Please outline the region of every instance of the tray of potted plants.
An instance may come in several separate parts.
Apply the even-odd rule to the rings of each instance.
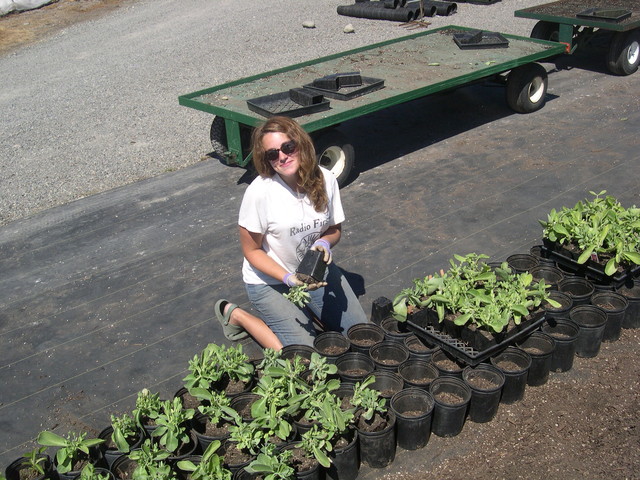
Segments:
[[[471,253],[465,256],[456,255],[450,262],[450,270],[414,280],[414,286],[403,290],[393,300],[392,315],[399,321],[406,321],[407,328],[419,336],[439,346],[459,360],[474,366],[527,335],[537,328],[545,319],[544,304],[554,304],[548,293],[549,286],[542,278],[536,283],[530,273],[514,273],[506,262],[493,268],[483,261],[487,255]]]
[[[599,283],[612,284],[617,288],[640,273],[640,208],[635,207],[625,208],[613,197],[602,191],[599,193],[589,192],[595,197],[590,200],[579,201],[573,208],[563,207],[558,211],[551,209],[546,221],[540,220],[543,230],[543,246],[549,257],[562,267],[579,275],[584,276]]]

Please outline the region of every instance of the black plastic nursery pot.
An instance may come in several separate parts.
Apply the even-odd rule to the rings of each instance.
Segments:
[[[555,347],[551,361],[550,370],[556,372],[565,372],[571,370],[575,356],[576,342],[579,332],[579,327],[575,322],[565,319],[552,319],[542,326],[542,331],[553,338],[555,342]]]
[[[428,362],[431,361],[432,354],[440,348],[432,344],[430,344],[417,336],[413,334],[405,338],[404,345],[409,351],[410,355],[409,360],[419,360]]]
[[[431,363],[419,360],[412,360],[410,359],[399,367],[398,372],[404,382],[404,388],[408,388],[413,387],[428,390],[432,381],[439,377],[439,373],[436,367]]]
[[[501,403],[507,404],[511,404],[521,400],[524,396],[525,390],[527,383],[528,372],[531,365],[531,356],[526,352],[514,346],[509,346],[502,352],[490,358],[490,363],[501,371],[505,376],[505,382],[503,388],[501,399]]]
[[[339,356],[349,351],[351,345],[349,339],[340,333],[331,331],[327,331],[318,334],[314,340],[314,347],[319,354],[327,358],[328,362],[333,364]]]
[[[531,365],[527,377],[527,385],[532,386],[539,386],[545,384],[548,380],[552,362],[552,356],[555,349],[555,343],[554,338],[540,331],[532,333],[528,338],[517,344],[518,347],[528,353],[531,357]]]
[[[569,318],[579,326],[579,333],[576,342],[576,353],[577,357],[590,358],[597,356],[601,346],[607,319],[607,315],[605,311],[600,308],[593,305],[579,305],[571,310]]]
[[[536,257],[540,266],[543,265],[551,266],[555,267],[556,264],[554,260],[550,258],[548,252],[543,245],[535,245],[530,248],[530,254]]]
[[[397,372],[399,366],[409,359],[410,353],[403,343],[385,340],[374,345],[369,349],[369,354],[375,365],[375,370],[385,370],[393,372]]]
[[[335,363],[338,369],[338,375],[343,382],[350,383],[354,383],[361,382],[374,371],[375,365],[372,359],[367,354],[356,352],[347,352],[338,358]]]
[[[623,320],[626,311],[629,305],[629,301],[622,295],[612,291],[595,292],[591,299],[591,304],[603,309],[607,315],[607,319],[603,335],[603,341],[611,342],[616,341],[620,338]]]
[[[198,440],[199,446],[202,451],[205,451],[209,444],[218,439],[222,443],[229,437],[229,433],[227,429],[220,426],[222,425],[214,425],[210,427],[209,432],[207,432],[207,426],[209,422],[208,418],[199,412],[196,412],[191,421],[191,427]]]
[[[40,464],[43,468],[44,474],[35,476],[30,472],[28,472],[28,465],[24,463],[28,460],[24,457],[20,457],[8,465],[5,469],[5,476],[7,480],[19,480],[22,478],[29,478],[33,480],[57,479],[57,474],[53,467],[53,463],[49,455],[39,453],[38,458],[44,458],[44,461]]]
[[[310,346],[306,345],[296,344],[291,344],[283,347],[281,351],[281,358],[292,360],[298,355],[303,363],[307,365],[310,363],[311,355],[316,352],[314,348]]]
[[[363,353],[368,355],[369,349],[375,344],[384,340],[385,336],[384,330],[378,325],[374,323],[364,323],[354,325],[347,330],[347,338],[350,342],[352,352],[356,352]]]
[[[527,272],[540,264],[538,258],[533,255],[529,254],[516,254],[509,256],[506,260],[510,267],[517,273],[522,273]]]
[[[461,362],[457,361],[454,357],[443,350],[438,350],[432,354],[432,363],[438,371],[440,377],[448,376],[462,379],[462,372],[465,367]]]
[[[261,398],[258,394],[251,392],[245,392],[236,396],[230,401],[230,405],[232,409],[236,411],[245,422],[250,422],[254,419],[251,414],[251,407],[257,400]]]
[[[558,290],[571,296],[573,300],[573,306],[589,304],[591,296],[594,294],[595,288],[591,282],[585,278],[581,277],[567,277],[558,283]]]
[[[374,431],[368,431],[361,428],[357,428],[359,440],[360,461],[371,468],[383,468],[392,463],[395,458],[396,450],[396,434],[395,430],[396,424],[396,418],[394,413],[389,409],[386,414],[386,426],[380,430]]]
[[[360,459],[358,453],[358,432],[354,429],[350,429],[347,438],[347,442],[344,446],[340,445],[334,446],[333,451],[329,453],[331,464],[329,468],[325,469],[325,475],[328,480],[355,480],[358,476],[360,464]]]
[[[562,271],[555,267],[547,265],[538,265],[530,270],[530,272],[533,277],[534,281],[538,282],[544,278],[545,283],[551,285],[551,290],[557,290],[558,286],[558,283],[564,279],[564,275]]]
[[[560,304],[558,308],[546,303],[543,306],[545,313],[545,320],[548,321],[552,320],[569,319],[569,313],[573,305],[573,298],[569,294],[554,290],[554,291],[549,292],[549,297]]]
[[[114,461],[124,453],[117,449],[111,440],[113,432],[113,426],[108,426],[99,433],[98,438],[105,440],[100,446],[102,456],[106,463],[107,468],[110,468]],[[137,436],[131,440],[130,449],[131,450],[138,448],[146,438],[146,434],[143,428],[139,427],[138,430]]]
[[[115,460],[111,465],[110,470],[113,474],[116,480],[122,480],[132,478],[131,476],[137,465],[136,461],[132,460],[126,455],[122,455]]]
[[[395,394],[390,401],[390,407],[396,417],[396,429],[397,445],[406,450],[417,450],[427,445],[430,437],[433,412],[435,402],[431,394],[423,389],[415,388],[407,388]]]
[[[380,396],[388,400],[404,388],[404,382],[401,376],[394,372],[386,370],[376,370],[370,375],[375,378],[374,382],[369,387],[379,392]]]
[[[296,276],[306,283],[316,283],[323,280],[326,272],[327,264],[323,259],[324,255],[323,251],[313,250],[308,250],[296,270]]]
[[[505,379],[504,373],[497,368],[487,363],[481,363],[474,367],[468,366],[463,371],[463,381],[468,385],[471,390],[471,399],[468,412],[468,418],[475,423],[484,423],[488,422],[494,418],[498,410]]]
[[[432,422],[432,433],[441,437],[452,437],[457,435],[462,431],[466,418],[467,410],[471,400],[471,390],[467,384],[460,378],[454,377],[439,377],[431,383],[429,391],[433,398],[435,403]]]
[[[621,287],[618,292],[626,298],[629,304],[626,310],[623,318],[622,327],[628,329],[640,328],[640,280],[635,279],[633,285]]]
[[[387,317],[381,321],[380,325],[385,333],[385,341],[394,341],[403,344],[405,339],[413,333],[407,329],[406,322],[400,322],[392,317]]]

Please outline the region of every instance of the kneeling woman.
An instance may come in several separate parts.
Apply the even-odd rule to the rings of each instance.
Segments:
[[[316,332],[312,318],[317,317],[325,329],[345,333],[352,325],[368,321],[358,299],[338,267],[332,262],[331,249],[339,242],[344,215],[337,182],[332,173],[318,165],[311,137],[293,120],[287,117],[272,117],[254,131],[252,141],[254,165],[259,175],[246,190],[239,213],[239,235],[244,257],[242,273],[249,299],[262,318],[284,345],[293,344],[312,345]],[[294,273],[308,249],[321,250],[328,265],[324,282],[307,286],[312,299],[305,309],[299,308],[283,296],[291,286],[304,284]]]

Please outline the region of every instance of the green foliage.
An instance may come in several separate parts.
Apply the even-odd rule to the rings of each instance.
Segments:
[[[170,453],[148,438],[141,446],[141,448],[131,451],[128,456],[132,460],[136,462],[136,467],[132,475],[133,480],[176,480],[176,476],[171,467],[165,460],[170,456]]]
[[[626,209],[612,196],[602,196],[607,192],[603,190],[599,193],[589,192],[595,197],[591,200],[578,201],[573,208],[564,207],[559,211],[552,209],[548,215],[546,221],[539,221],[543,228],[543,237],[563,245],[573,244],[581,253],[577,261],[580,264],[584,264],[594,255],[600,258],[608,259],[605,265],[605,274],[609,276],[615,274],[619,267],[633,264],[640,265],[640,208],[633,207]]]
[[[101,444],[105,440],[101,439],[86,439],[86,433],[78,434],[70,432],[65,438],[49,431],[43,431],[37,436],[37,441],[40,445],[48,447],[59,447],[56,453],[57,469],[58,473],[66,473],[72,470],[73,465],[83,454],[89,457],[91,447]]]
[[[195,464],[189,460],[182,460],[177,462],[178,468],[185,472],[190,472],[189,478],[192,480],[232,480],[232,472],[224,467],[223,462],[223,458],[216,453],[222,443],[218,440],[213,440],[208,446],[202,455],[200,462]]]
[[[82,469],[79,477],[76,478],[79,480],[110,480],[109,472],[100,472],[96,471],[96,469],[93,465],[89,463]]]
[[[204,403],[198,407],[199,412],[206,416],[213,425],[218,425],[222,420],[231,421],[235,413],[236,413],[231,406],[231,399],[223,392],[213,392],[208,390],[197,388],[192,389],[192,394],[193,394]]]
[[[157,393],[153,394],[147,389],[145,388],[138,393],[134,410],[133,411],[133,415],[138,425],[142,427],[145,418],[155,420],[158,416],[162,408],[162,402]]]
[[[188,420],[194,417],[194,409],[183,409],[182,401],[179,397],[175,397],[172,401],[167,400],[162,403],[162,408],[156,419],[157,427],[153,432],[153,437],[159,437],[159,443],[164,446],[170,452],[175,452],[181,444],[189,443],[190,439],[188,432]]]
[[[308,291],[306,285],[296,286],[290,287],[289,292],[283,294],[285,298],[286,298],[300,308],[304,308],[310,301],[310,295]]]
[[[47,459],[44,455],[47,447],[37,447],[30,451],[23,454],[23,460],[20,465],[23,466],[27,469],[40,474],[40,475],[44,475],[45,471],[44,468],[45,468],[44,464]]]
[[[111,423],[113,431],[111,438],[119,451],[123,453],[128,453],[131,446],[130,441],[134,439],[139,432],[139,427],[134,419],[130,416],[124,413],[121,417],[117,417],[111,414]]]
[[[420,281],[414,281],[416,286],[411,293],[401,293],[394,301],[394,317],[400,320],[406,320],[408,305],[418,308],[431,308],[435,310],[441,323],[447,314],[453,317],[456,325],[465,325],[470,322],[491,332],[499,333],[506,327],[511,319],[517,324],[532,311],[540,307],[544,301],[558,307],[558,303],[549,298],[547,290],[549,286],[542,279],[535,284],[530,273],[514,274],[506,262],[496,269],[491,269],[484,261],[488,256],[481,254],[471,253],[465,256],[457,255],[449,261],[450,267],[448,271],[431,275]],[[403,305],[403,301],[410,302]]]
[[[293,453],[289,450],[283,450],[279,453],[273,452],[266,453],[262,452],[257,455],[256,459],[251,462],[245,469],[248,473],[255,474],[261,474],[265,480],[291,480],[295,478],[295,469],[289,464]]]
[[[357,409],[362,409],[362,412],[360,416],[367,420],[371,420],[376,412],[382,415],[387,412],[386,399],[381,397],[380,396],[378,391],[369,388],[369,385],[375,382],[375,375],[370,375],[362,382],[356,383],[351,401],[352,405]]]

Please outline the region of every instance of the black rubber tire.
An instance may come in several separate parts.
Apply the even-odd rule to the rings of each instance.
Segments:
[[[320,165],[329,170],[336,176],[338,184],[341,187],[347,183],[354,165],[355,155],[353,146],[349,142],[345,135],[335,129],[331,129],[315,135],[313,137],[317,160]]]
[[[530,113],[538,110],[542,108],[546,101],[546,94],[548,83],[548,78],[547,73],[544,67],[537,63],[531,63],[512,69],[507,78],[506,95],[507,102],[510,108],[519,113]]]
[[[636,72],[640,63],[640,30],[636,29],[626,32],[616,32],[611,41],[607,55],[607,66],[610,71],[617,75],[630,75]]]
[[[215,116],[212,122],[210,133],[210,139],[213,150],[213,154],[218,157],[224,160],[225,154],[228,150],[225,122],[224,118]]]
[[[530,38],[559,42],[559,25],[555,23],[551,22],[543,21],[538,21],[534,26],[530,34]]]

